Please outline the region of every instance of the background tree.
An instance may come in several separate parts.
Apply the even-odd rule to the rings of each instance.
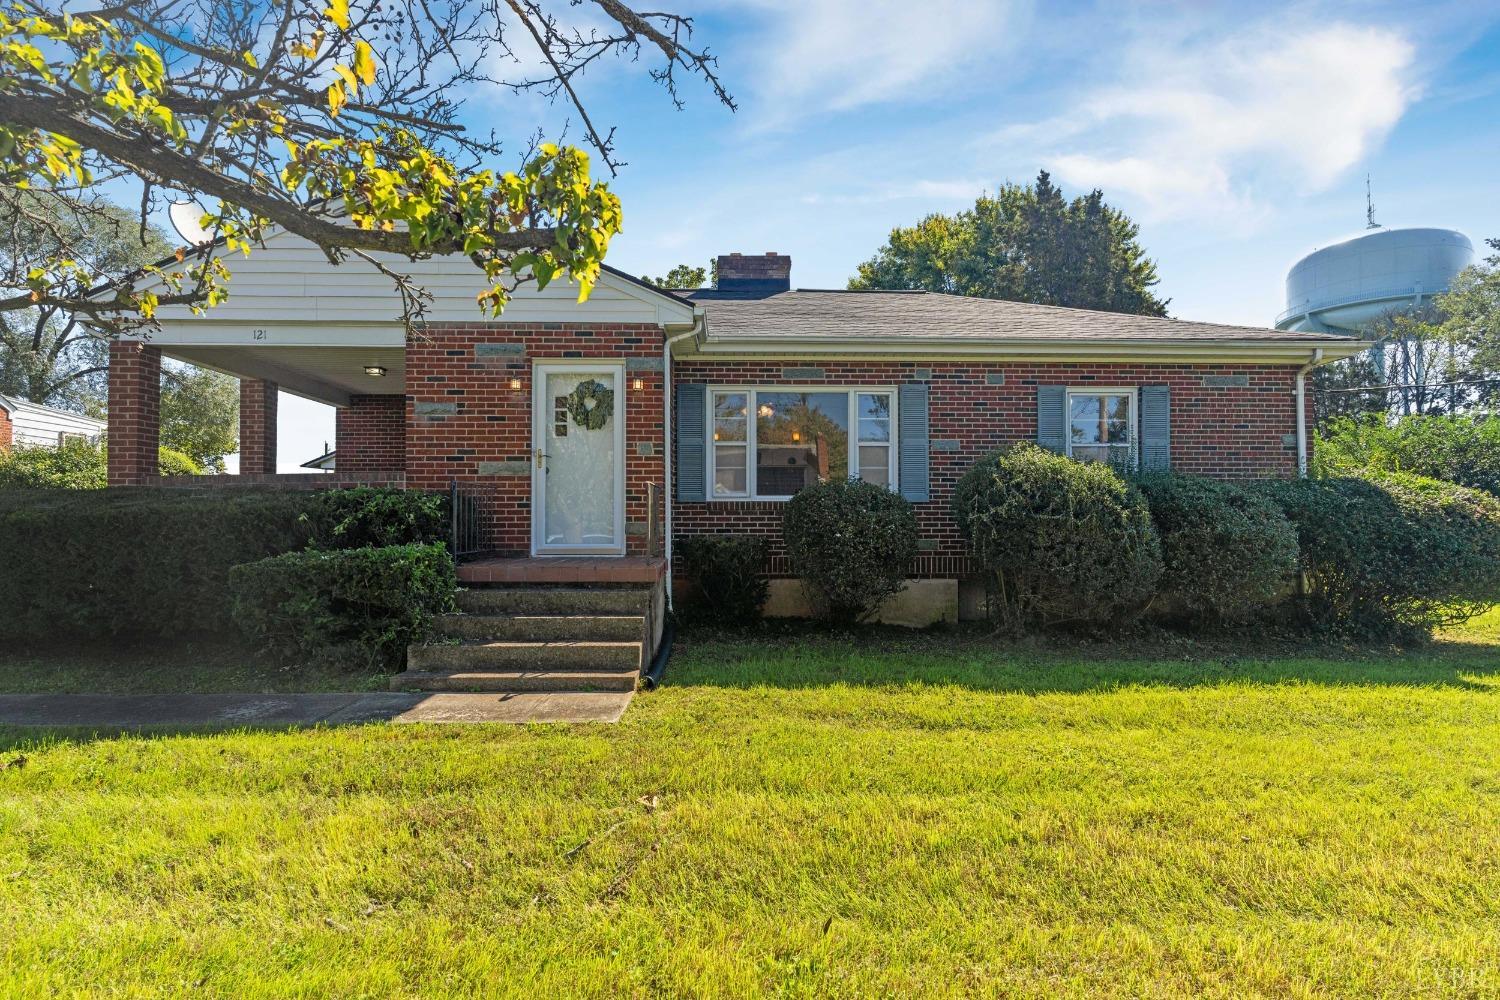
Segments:
[[[216,372],[188,366],[164,368],[160,408],[160,442],[162,447],[184,454],[205,471],[224,472],[224,457],[238,450],[239,383],[237,379]]]
[[[1448,293],[1440,297],[1439,302],[1447,318],[1443,327],[1466,358],[1468,386],[1474,402],[1493,409],[1500,400],[1500,238],[1492,238],[1486,242],[1495,253],[1487,257],[1484,262],[1466,269],[1456,277]]]
[[[708,267],[695,267],[685,264],[679,264],[670,269],[665,276],[657,278],[646,277],[645,280],[662,288],[689,290],[703,287],[713,264]]]
[[[428,296],[390,261],[447,253],[466,254],[492,284],[479,305],[498,314],[517,281],[575,280],[587,295],[621,219],[617,196],[591,175],[589,156],[575,147],[533,142],[518,152],[516,169],[502,173],[493,168],[505,151],[497,136],[472,134],[459,120],[465,97],[531,90],[571,105],[586,140],[611,172],[617,167],[612,130],[596,124],[579,98],[578,79],[606,57],[654,58],[651,74],[678,103],[678,74],[697,76],[731,109],[707,49],[689,47],[692,20],[667,12],[638,12],[621,1],[453,0],[287,0],[262,4],[225,0],[140,0],[83,10],[59,0],[19,0],[0,13],[0,202],[25,215],[24,192],[75,200],[99,182],[125,180],[140,189],[142,221],[175,191],[212,201],[203,224],[222,242],[145,271],[160,279],[160,290],[140,293],[122,282],[106,295],[89,294],[98,276],[70,243],[25,275],[25,288],[0,298],[0,312],[42,307],[62,308],[109,327],[150,321],[160,305],[210,306],[226,297],[227,255],[251,251],[272,224],[313,242],[335,263],[356,257],[390,277],[401,294],[405,319],[419,318]]]
[[[1033,186],[1005,184],[995,196],[981,195],[972,208],[952,215],[932,214],[913,227],[893,229],[888,240],[848,283],[850,289],[920,289],[972,296],[1165,317],[1168,303],[1151,293],[1159,281],[1155,265],[1139,244],[1139,227],[1123,213],[1105,203],[1099,189],[1068,201],[1043,170]]]

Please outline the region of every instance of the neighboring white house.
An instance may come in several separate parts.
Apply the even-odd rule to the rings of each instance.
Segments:
[[[0,449],[31,446],[56,447],[66,440],[74,438],[96,441],[102,437],[107,427],[106,421],[92,418],[73,412],[34,403],[11,396],[0,395]]]

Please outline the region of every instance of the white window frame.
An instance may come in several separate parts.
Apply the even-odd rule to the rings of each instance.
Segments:
[[[858,398],[860,394],[881,394],[889,398],[890,437],[888,443],[887,490],[898,491],[898,385],[794,385],[757,384],[753,385],[710,385],[705,409],[706,483],[709,502],[786,502],[791,495],[758,495],[756,450],[757,446],[756,414],[758,393],[788,393],[799,394],[844,393],[848,400],[849,440],[848,466],[852,478],[857,478],[859,471],[859,427]],[[717,442],[713,438],[716,395],[742,392],[746,397],[746,493],[739,495],[716,495]]]
[[[1068,386],[1065,397],[1064,434],[1066,454],[1072,458],[1073,446],[1071,431],[1071,402],[1074,396],[1125,396],[1128,400],[1128,440],[1123,449],[1127,454],[1126,462],[1129,468],[1137,468],[1139,460],[1138,417],[1138,387],[1114,386],[1082,386]],[[1119,449],[1123,446],[1109,445],[1107,447]],[[1098,445],[1086,445],[1082,447],[1101,447]]]

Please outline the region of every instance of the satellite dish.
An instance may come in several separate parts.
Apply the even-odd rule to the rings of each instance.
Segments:
[[[202,245],[213,241],[213,235],[205,230],[201,221],[208,211],[192,199],[173,202],[168,209],[169,219],[180,238],[190,246]]]

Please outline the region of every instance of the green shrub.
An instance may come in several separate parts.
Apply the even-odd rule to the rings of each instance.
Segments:
[[[953,510],[963,536],[990,589],[991,609],[1000,626],[1016,632],[1028,627],[1107,622],[1140,612],[1152,595],[1163,570],[1160,544],[1142,495],[1105,465],[1077,462],[1027,443],[986,456],[962,477],[955,490]]]
[[[411,491],[388,487],[360,487],[320,492],[314,495],[308,514],[313,547],[327,549],[346,549],[409,544],[429,544],[448,541],[450,529],[447,494],[443,493]]]
[[[395,666],[407,644],[426,638],[434,614],[452,609],[457,583],[452,560],[444,545],[432,544],[289,553],[234,567],[228,576],[235,622],[251,641],[283,661]]]
[[[883,487],[857,480],[831,480],[801,489],[787,504],[782,526],[792,570],[806,583],[829,620],[849,625],[868,617],[884,600],[901,589],[917,552],[917,524],[910,503]]]
[[[165,476],[188,475],[203,475],[203,468],[189,456],[179,451],[162,446],[159,450],[158,459],[158,474]]]
[[[692,580],[695,596],[692,606],[694,616],[704,621],[728,623],[745,623],[759,620],[770,588],[765,574],[768,551],[767,540],[760,535],[687,535],[676,542],[677,549]]]
[[[0,450],[0,490],[23,489],[104,489],[107,485],[107,449],[103,444],[82,439],[72,439],[56,447],[20,446],[8,452]],[[203,469],[186,454],[167,448],[159,448],[158,471],[161,475],[202,475]]]
[[[1314,469],[1322,476],[1356,476],[1368,473],[1401,472],[1452,482],[1500,496],[1500,413],[1480,416],[1460,415],[1408,415],[1389,425],[1380,416],[1359,420],[1347,417],[1336,420],[1317,441],[1313,450]]]
[[[1228,483],[1195,476],[1160,474],[1135,477],[1134,483],[1143,493],[1161,543],[1164,569],[1159,588],[1165,598],[1190,619],[1214,621],[1243,621],[1256,610],[1284,596],[1297,568],[1298,551],[1297,533],[1280,508],[1262,494]]]
[[[1280,505],[1298,531],[1301,567],[1311,587],[1302,604],[1313,622],[1366,636],[1417,637],[1441,626],[1460,623],[1500,602],[1500,501],[1488,494],[1449,483],[1391,473],[1368,480],[1345,478],[1261,482],[1255,487]]]
[[[28,490],[0,493],[0,605],[0,637],[26,639],[66,636],[85,638],[125,634],[160,636],[219,631],[229,627],[226,581],[230,566],[303,547],[309,537],[302,516],[312,498],[311,494],[238,491],[203,493],[172,490],[125,489],[121,490]]]

